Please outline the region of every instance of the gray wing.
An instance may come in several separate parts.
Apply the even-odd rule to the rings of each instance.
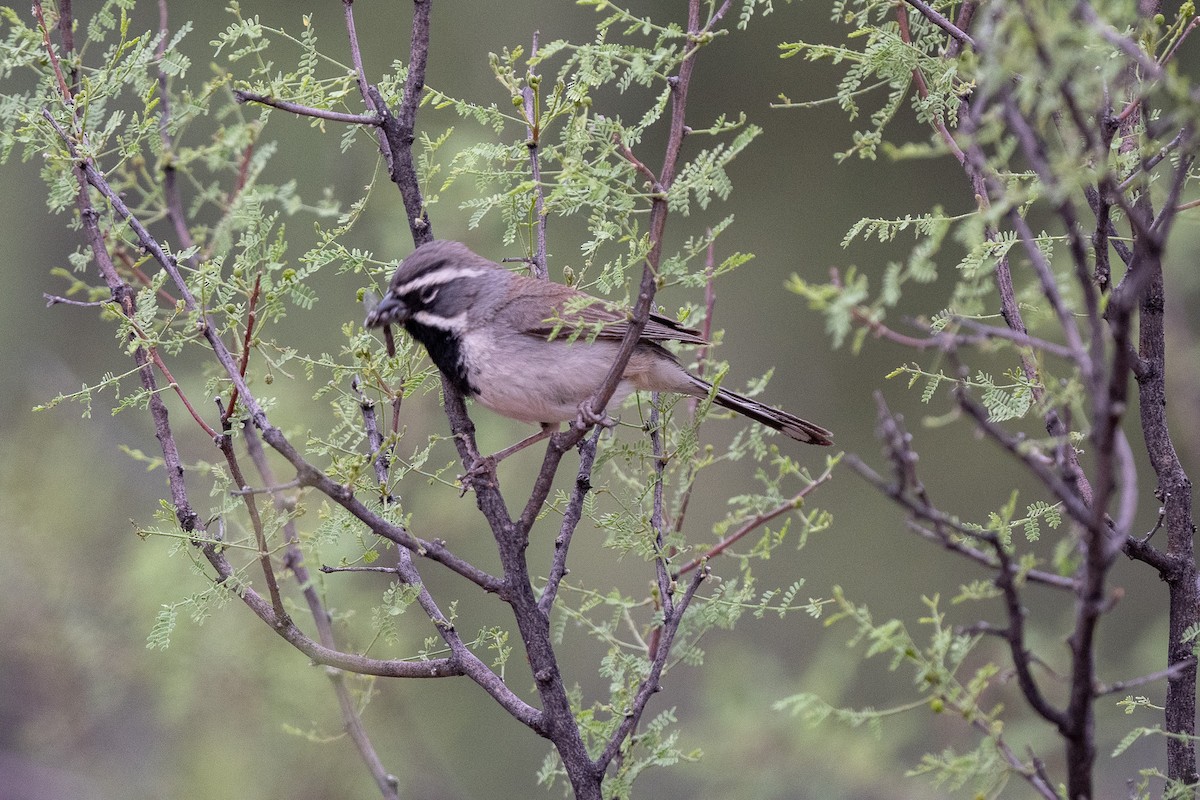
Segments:
[[[557,314],[543,319],[528,319],[520,326],[524,332],[541,337],[567,337],[577,332],[581,335],[604,340],[622,340],[629,326],[629,314],[605,301],[558,284],[530,280],[520,282],[521,294],[528,299],[531,295],[541,297],[549,307],[557,308]],[[650,341],[678,341],[689,344],[704,345],[707,341],[699,331],[661,314],[651,313],[641,338]]]

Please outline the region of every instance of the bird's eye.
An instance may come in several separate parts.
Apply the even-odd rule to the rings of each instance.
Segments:
[[[436,286],[426,286],[421,289],[419,293],[419,297],[423,305],[427,306],[433,303],[437,296],[440,287]]]

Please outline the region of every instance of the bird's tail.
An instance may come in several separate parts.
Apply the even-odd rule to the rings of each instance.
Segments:
[[[718,388],[713,401],[718,405],[747,417],[802,443],[826,446],[833,445],[832,433],[827,429],[782,410],[764,404],[724,388]],[[711,385],[695,376],[691,376],[697,388],[706,395],[712,390]]]

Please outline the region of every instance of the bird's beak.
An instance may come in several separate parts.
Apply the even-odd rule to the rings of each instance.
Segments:
[[[379,327],[390,324],[402,324],[408,319],[410,312],[406,305],[392,294],[388,294],[374,308],[369,311],[365,321],[365,326],[369,328]]]

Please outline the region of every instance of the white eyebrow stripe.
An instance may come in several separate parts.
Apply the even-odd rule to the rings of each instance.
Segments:
[[[486,276],[491,270],[478,268],[464,267],[456,267],[431,270],[394,288],[396,293],[402,296],[429,286],[439,286],[448,284],[459,279]]]
[[[419,311],[412,315],[411,319],[420,324],[442,330],[462,333],[467,328],[467,312],[462,312],[452,317],[441,316],[428,311]]]

